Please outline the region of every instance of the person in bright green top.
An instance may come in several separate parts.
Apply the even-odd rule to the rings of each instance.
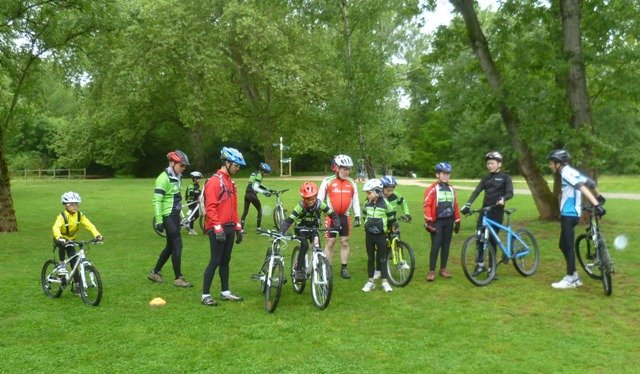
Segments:
[[[263,194],[267,197],[271,197],[271,190],[262,185],[263,176],[271,172],[270,166],[266,163],[262,162],[258,171],[252,173],[249,180],[245,193],[244,202],[243,213],[241,217],[241,225],[244,231],[245,221],[251,204],[257,209],[257,228],[261,227],[262,212],[260,200],[258,198],[257,194],[259,193]]]
[[[362,289],[365,292],[369,292],[375,288],[374,279],[374,274],[376,266],[381,269],[382,287],[386,292],[391,292],[392,288],[387,280],[388,274],[386,263],[387,257],[386,232],[390,222],[394,216],[394,211],[390,203],[385,199],[382,191],[383,185],[379,179],[370,179],[363,185],[363,191],[366,192],[367,199],[363,208],[366,247],[368,258],[368,275],[369,279]]]
[[[175,278],[174,285],[178,287],[192,287],[192,284],[185,279],[181,271],[181,255],[183,245],[180,230],[180,225],[182,205],[181,186],[181,176],[189,162],[186,154],[179,150],[175,150],[166,154],[170,165],[156,178],[153,198],[154,214],[156,229],[160,232],[166,231],[166,244],[159,256],[155,266],[148,275],[148,279],[156,283],[161,283],[165,280],[159,272],[171,256]]]

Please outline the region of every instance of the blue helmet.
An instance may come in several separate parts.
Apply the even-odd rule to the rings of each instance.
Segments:
[[[246,164],[242,154],[236,149],[235,148],[223,147],[221,151],[220,158],[223,160],[227,161],[243,166],[247,165]]]
[[[436,173],[441,172],[451,173],[452,169],[452,167],[449,163],[445,162],[440,162],[442,163],[438,163],[435,167],[435,171]]]
[[[397,185],[397,182],[394,176],[390,175],[385,175],[380,180],[384,188],[385,187],[391,186],[394,187]]]
[[[264,173],[269,173],[271,172],[271,168],[267,163],[261,162],[260,165],[260,170],[266,172]]]

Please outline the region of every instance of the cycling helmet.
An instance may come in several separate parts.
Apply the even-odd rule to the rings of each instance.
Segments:
[[[353,162],[350,156],[344,155],[341,154],[334,157],[334,164],[335,164],[339,167],[345,167],[352,168],[353,166]]]
[[[496,151],[489,151],[485,156],[485,161],[490,160],[495,160],[497,161],[502,162],[503,158],[500,152]]]
[[[74,203],[81,203],[81,198],[79,194],[75,192],[69,191],[70,192],[65,192],[61,197],[61,201],[63,204]]]
[[[173,162],[180,163],[186,166],[190,165],[187,155],[183,152],[179,150],[174,150],[176,151],[169,152],[167,155],[168,161]]]
[[[382,182],[378,179],[373,178],[375,179],[370,179],[364,184],[363,189],[364,192],[372,191],[376,193],[376,194],[380,194],[382,192],[383,186]]]
[[[247,165],[246,164],[242,154],[236,149],[227,147],[223,147],[221,151],[220,159],[227,161],[243,166]]]
[[[566,150],[562,149],[558,149],[554,150],[549,154],[547,158],[548,160],[560,163],[565,164],[569,163],[571,158],[569,154]]]
[[[201,174],[199,171],[194,171],[190,173],[190,176],[195,179],[199,179],[203,178],[202,172]]]
[[[394,176],[388,175],[384,176],[380,179],[383,187],[387,187],[390,186],[394,187],[397,185],[397,181]]]
[[[438,163],[435,167],[435,171],[436,173],[440,172],[451,173],[452,169],[452,167],[449,163],[445,162],[440,162],[442,163]]]
[[[271,172],[271,168],[267,163],[261,162],[260,165],[260,170],[266,172],[264,173],[269,173]]]
[[[300,195],[304,198],[315,196],[318,194],[318,188],[316,184],[312,182],[308,181],[302,184],[300,188]]]

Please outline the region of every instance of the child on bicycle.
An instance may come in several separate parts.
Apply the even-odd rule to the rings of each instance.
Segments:
[[[430,233],[431,241],[430,260],[429,271],[426,278],[427,283],[435,281],[435,271],[438,254],[440,252],[441,260],[439,273],[444,278],[451,278],[451,274],[446,269],[448,258],[450,245],[453,233],[458,233],[460,228],[460,211],[458,205],[457,195],[455,189],[449,185],[449,180],[452,169],[451,164],[442,161],[435,166],[435,171],[437,180],[425,190],[423,203],[425,220],[425,229]]]
[[[368,275],[369,279],[362,289],[363,292],[369,292],[375,288],[374,279],[374,274],[376,266],[381,270],[382,288],[387,292],[394,291],[388,282],[387,257],[386,232],[390,220],[394,217],[394,212],[391,206],[384,197],[382,192],[383,188],[382,182],[378,179],[370,179],[363,185],[363,190],[366,194],[367,199],[364,204],[363,211],[366,247],[368,258]]]
[[[263,176],[271,172],[271,168],[267,163],[261,162],[260,165],[259,170],[252,173],[251,175],[245,192],[243,213],[241,219],[241,224],[244,231],[245,221],[251,204],[257,209],[257,228],[261,228],[262,210],[260,201],[258,198],[257,194],[260,193],[267,197],[271,197],[271,190],[268,188],[262,185]]]
[[[197,232],[193,229],[193,225],[195,221],[199,218],[200,214],[199,208],[198,206],[201,193],[199,181],[203,178],[203,174],[198,171],[194,171],[189,174],[192,178],[192,184],[188,186],[185,192],[185,199],[187,203],[189,210],[186,217],[191,217],[192,212],[193,214],[192,218],[189,223],[189,235],[197,235]],[[194,209],[196,210],[194,213]]]
[[[83,213],[79,211],[79,205],[81,202],[81,198],[79,194],[72,191],[63,193],[61,197],[61,201],[65,209],[58,215],[52,228],[54,243],[54,249],[58,247],[60,261],[59,268],[59,273],[66,273],[65,263],[64,265],[65,254],[70,258],[76,254],[74,245],[69,245],[69,241],[75,241],[77,232],[81,225],[86,229],[90,231],[96,241],[102,241],[103,237],[100,233],[87,217]],[[77,272],[74,276],[75,283],[81,281]],[[71,259],[71,266],[75,267],[75,259]],[[74,292],[78,292],[78,287],[74,287]]]
[[[321,212],[330,218],[335,231],[340,229],[340,221],[338,215],[324,202],[317,199],[318,189],[317,185],[313,182],[307,181],[302,184],[300,188],[300,194],[302,199],[294,208],[290,216],[284,221],[280,230],[283,235],[293,223],[297,222],[295,230],[297,239],[300,239],[300,250],[295,269],[295,281],[299,282],[304,281],[306,276],[305,261],[305,257],[309,246],[309,242],[313,243],[315,239],[313,233],[309,232],[301,232],[301,228],[316,228],[320,227]]]

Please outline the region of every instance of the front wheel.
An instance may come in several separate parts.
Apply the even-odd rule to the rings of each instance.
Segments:
[[[588,275],[590,278],[600,280],[602,279],[602,274],[600,268],[596,264],[596,249],[591,239],[590,235],[582,234],[577,237],[575,244],[575,252],[578,262],[582,268]]]
[[[267,272],[267,276],[268,278],[266,283],[265,298],[265,308],[267,312],[272,313],[276,310],[280,297],[283,285],[284,272],[284,268],[281,260],[275,259],[271,267],[270,271]]]
[[[331,266],[327,258],[323,256],[318,256],[318,263],[316,267],[312,272],[311,285],[312,289],[311,290],[312,297],[314,304],[318,309],[323,310],[329,305],[331,299],[333,283],[333,276]]]
[[[202,214],[199,215],[198,220],[199,226],[202,232],[205,233],[205,231],[204,226],[205,222],[204,218]]]
[[[529,231],[525,229],[519,229],[515,234],[512,241],[513,263],[517,271],[524,276],[531,276],[537,271],[539,264],[540,256],[537,242],[533,234]]]
[[[477,235],[473,235],[464,242],[461,254],[461,261],[464,273],[467,279],[476,286],[484,286],[489,284],[493,279],[495,275],[495,269],[496,263],[494,246],[489,242],[485,242],[483,238]]]
[[[405,287],[411,280],[415,270],[415,257],[413,249],[406,243],[398,239],[392,241],[388,252],[386,264],[387,263],[388,278],[391,284],[398,287]]]
[[[598,244],[599,260],[599,264],[601,271],[602,279],[605,295],[610,296],[612,293],[611,265],[611,261],[606,245],[602,239]]]
[[[92,265],[88,264],[84,264],[81,269],[81,281],[79,285],[81,298],[86,305],[97,306],[101,302],[103,290],[103,287],[100,275],[96,268]]]
[[[301,281],[296,281],[295,279],[296,271],[296,267],[298,259],[300,252],[300,246],[295,246],[292,252],[291,261],[291,274],[292,284],[294,292],[300,294],[304,291],[306,284],[306,279]]]
[[[41,275],[41,281],[43,290],[46,295],[51,298],[59,298],[63,292],[63,288],[62,284],[63,280],[57,269],[58,263],[51,259],[45,262],[42,268]]]
[[[160,232],[162,231],[157,230],[156,225],[157,222],[155,217],[154,216],[152,223],[154,232],[160,236],[163,237],[167,236],[166,235],[165,231]]]

